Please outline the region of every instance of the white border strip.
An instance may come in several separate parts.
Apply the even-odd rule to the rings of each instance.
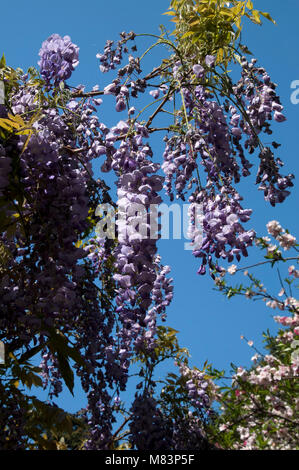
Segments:
[[[3,342],[1,340],[0,343],[0,364],[4,364],[5,362],[5,347]]]
[[[2,81],[0,81],[0,104],[4,104],[5,102],[5,93],[4,82]]]

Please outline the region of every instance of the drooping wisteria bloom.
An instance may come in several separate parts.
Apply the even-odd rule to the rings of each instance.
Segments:
[[[123,55],[128,53],[127,41],[131,40],[133,41],[135,37],[135,33],[132,31],[128,33],[124,32],[120,32],[120,40],[116,42],[116,46],[113,40],[107,40],[104,49],[103,53],[99,53],[95,56],[100,60],[100,65],[99,67],[101,72],[105,73],[115,69],[116,67],[120,65],[123,58]],[[123,70],[123,75],[125,72]]]
[[[70,78],[73,71],[78,64],[79,47],[72,43],[69,36],[62,37],[58,34],[54,34],[42,43],[42,46],[39,52],[40,60],[38,63],[40,67],[40,72],[45,81],[49,84],[52,82],[56,86],[59,82]]]
[[[149,136],[147,129],[136,121],[134,125],[134,135],[129,139],[123,140],[117,148],[116,143],[121,136],[125,136],[130,128],[130,122],[120,121],[105,137],[105,142],[107,159],[103,166],[106,171],[112,168],[118,177],[117,185],[118,205],[118,218],[117,223],[118,243],[113,252],[115,259],[116,272],[113,277],[116,282],[117,290],[116,301],[120,327],[118,333],[120,348],[117,354],[121,364],[122,374],[126,377],[133,346],[137,350],[141,348],[152,348],[154,344],[154,338],[156,330],[156,320],[158,315],[164,318],[166,308],[172,300],[173,293],[172,280],[165,277],[171,268],[160,265],[160,259],[157,255],[158,225],[150,212],[152,206],[160,204],[162,200],[159,194],[163,186],[163,177],[156,174],[159,169],[159,165],[151,161],[152,151],[148,143],[143,141]],[[154,235],[150,233],[154,225],[157,229]]]
[[[172,423],[164,418],[155,399],[147,393],[142,394],[136,394],[131,410],[132,418],[130,422],[131,442],[133,448],[139,450],[146,450],[150,449],[154,451],[158,451],[170,449],[172,445]]]

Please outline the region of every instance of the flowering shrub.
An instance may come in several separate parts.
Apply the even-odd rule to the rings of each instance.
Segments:
[[[279,271],[281,290],[276,294],[270,293],[264,285],[249,272],[249,268],[245,268],[244,274],[251,282],[249,286],[239,287],[229,287],[223,277],[215,280],[219,289],[230,297],[239,294],[243,295],[249,299],[262,299],[269,308],[282,311],[279,315],[274,316],[275,322],[281,327],[276,335],[264,334],[266,354],[256,351],[252,358],[253,365],[248,369],[241,367],[235,367],[231,387],[218,388],[217,399],[221,405],[221,412],[216,437],[224,448],[247,450],[265,449],[272,450],[291,450],[298,449],[299,400],[298,396],[299,358],[299,301],[293,297],[299,272],[293,264],[288,266],[287,275],[283,281]],[[257,245],[267,252],[265,262],[257,263],[254,267],[266,263],[274,265],[286,262],[299,262],[296,238],[283,229],[277,221],[272,221],[267,224],[268,233],[279,242],[279,246],[274,249],[269,237],[257,238]],[[284,259],[279,248],[286,250],[293,250],[294,255]],[[227,270],[231,276],[239,270],[235,267]],[[254,341],[248,341],[248,345],[254,349]]]

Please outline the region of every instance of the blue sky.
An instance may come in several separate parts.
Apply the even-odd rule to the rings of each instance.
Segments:
[[[167,25],[168,17],[160,15],[168,9],[169,0],[157,0],[150,2],[131,0],[127,2],[116,0],[112,2],[88,0],[84,2],[76,0],[53,0],[49,3],[32,0],[25,2],[16,0],[1,4],[0,53],[4,52],[8,64],[25,70],[31,65],[37,65],[39,47],[44,39],[53,33],[71,36],[72,41],[80,47],[80,64],[69,82],[73,85],[84,83],[89,89],[97,83],[101,89],[109,82],[109,77],[99,73],[96,53],[102,50],[107,39],[118,39],[118,32],[133,30],[137,33],[148,33],[159,34],[159,23]],[[254,351],[239,339],[241,334],[254,341],[257,346],[261,348],[262,330],[275,331],[275,325],[271,317],[272,312],[261,303],[237,299],[227,300],[213,289],[212,280],[197,275],[198,262],[190,252],[184,250],[184,240],[161,240],[159,250],[164,263],[171,265],[175,288],[175,298],[168,311],[168,324],[179,331],[179,342],[190,349],[192,365],[202,366],[206,358],[219,369],[229,369],[231,362],[248,366]],[[278,84],[278,92],[285,107],[286,123],[273,126],[273,139],[281,143],[279,154],[285,163],[285,173],[291,172],[298,175],[298,127],[299,107],[290,102],[291,82],[299,79],[298,56],[297,48],[298,40],[297,24],[299,12],[299,3],[292,0],[279,1],[259,0],[255,2],[257,9],[270,12],[277,22],[276,26],[265,20],[263,27],[247,23],[243,35],[243,40],[269,73],[274,82]],[[245,198],[244,206],[253,208],[254,212],[250,225],[261,234],[265,234],[265,224],[272,219],[278,220],[295,235],[298,230],[298,190],[296,181],[290,197],[280,207],[272,208],[264,202],[263,195],[254,188],[254,175],[239,187]],[[113,100],[101,109],[101,120],[110,126],[126,116],[114,112]],[[79,394],[74,401],[67,392],[60,403],[71,410],[79,409],[83,402],[78,389]],[[146,62],[146,67],[155,66],[166,52],[156,48]],[[160,138],[154,138],[155,161],[162,161],[163,146]],[[277,277],[260,267],[255,273],[274,285]],[[139,53],[152,42],[147,38],[139,41]],[[256,254],[252,251],[250,261],[256,261]],[[279,292],[278,282],[274,292]]]

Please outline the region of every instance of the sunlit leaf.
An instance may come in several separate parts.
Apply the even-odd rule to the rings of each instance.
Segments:
[[[258,10],[252,10],[251,15],[252,13],[252,17],[255,22],[259,24],[261,24],[260,13]]]
[[[276,21],[271,17],[269,13],[265,12],[261,12],[261,10],[259,13],[274,24],[276,24]]]

